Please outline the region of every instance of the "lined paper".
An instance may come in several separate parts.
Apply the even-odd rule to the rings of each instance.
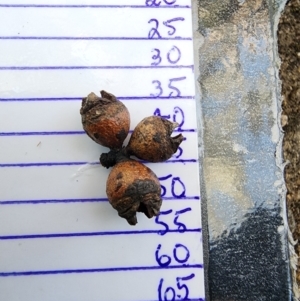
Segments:
[[[1,300],[61,301],[150,301],[205,300],[199,183],[197,130],[196,126],[192,30],[191,25],[191,0],[133,0],[124,2],[120,0],[26,1],[0,1],[0,147],[1,151],[0,170],[0,284]],[[83,132],[79,112],[82,98],[92,91],[98,94],[101,89],[112,93],[128,107],[131,117],[131,132],[140,120],[147,116],[156,115],[180,123],[175,132],[181,132],[185,138],[177,153],[165,163],[144,163],[156,173],[161,182],[163,203],[160,215],[152,220],[138,213],[138,223],[134,228],[126,223],[108,203],[105,191],[106,180],[110,171],[100,166],[99,155],[109,150],[96,144]]]

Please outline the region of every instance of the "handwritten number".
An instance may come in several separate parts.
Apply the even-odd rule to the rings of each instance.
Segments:
[[[154,25],[150,30],[148,34],[148,38],[151,39],[157,38],[160,39],[162,38],[160,34],[158,29],[159,27],[159,21],[156,19],[153,18],[148,21],[148,24],[153,23],[154,23]],[[169,36],[173,36],[176,32],[176,30],[175,26],[171,25],[173,23],[179,21],[184,21],[185,19],[181,17],[177,17],[166,21],[163,21],[163,25],[169,28],[168,33]],[[150,3],[154,4],[149,6],[152,6],[159,6],[159,4],[157,5],[157,3],[155,1]]]
[[[161,301],[175,301],[176,294],[174,289],[172,287],[168,287],[165,291],[164,296],[164,298],[162,298],[162,288],[164,279],[160,279],[159,285],[158,288],[158,300]],[[167,295],[169,291],[172,291],[173,297],[172,295],[172,299],[167,299],[168,297]]]
[[[183,300],[188,300],[189,290],[187,286],[188,285],[182,284],[181,285],[180,281],[186,281],[191,279],[195,277],[195,274],[192,273],[191,275],[184,277],[177,277],[176,279],[177,283],[177,287],[179,290],[184,289],[185,291],[185,295],[183,296],[179,295],[179,299],[180,298]]]
[[[156,48],[152,50],[152,52],[154,51],[157,53],[153,55],[152,58],[154,60],[158,60],[156,61],[151,63],[152,66],[156,66],[160,64],[162,60],[161,56],[160,55],[160,50]]]
[[[179,264],[183,264],[187,262],[190,256],[190,255],[189,251],[187,247],[181,244],[176,244],[173,250],[173,257]],[[155,255],[156,260],[160,267],[166,267],[170,265],[172,260],[170,256],[165,254],[163,255],[161,255],[159,254],[161,249],[161,244],[159,244],[156,250]],[[183,250],[184,255],[183,258],[179,258],[178,254],[178,250]]]
[[[188,212],[192,211],[193,210],[189,207],[188,207],[181,210],[175,212],[175,217],[173,221],[174,225],[176,225],[179,233],[184,233],[186,230],[187,229],[185,224],[179,221],[180,215],[185,213]],[[164,228],[164,230],[159,231],[158,235],[165,235],[169,230],[169,225],[161,220],[162,218],[163,220],[163,216],[171,214],[174,211],[171,209],[167,211],[162,211],[161,210],[160,215],[156,216],[155,221],[155,223],[163,226]]]
[[[184,183],[183,183],[179,177],[174,177],[172,180],[171,188],[172,190],[172,195],[177,198],[185,197],[185,191],[186,191]],[[176,187],[180,187],[182,189],[180,193],[178,193],[175,191]]]
[[[171,213],[172,213],[172,209],[171,209],[167,211],[161,211],[159,215],[155,217],[155,223],[158,224],[162,225],[165,229],[166,230],[162,230],[157,234],[161,235],[165,235],[169,230],[169,228],[168,224],[165,223],[159,220],[163,215],[167,215]]]
[[[157,19],[150,19],[148,22],[149,24],[153,22],[154,22],[155,25],[156,26],[151,28],[148,34],[148,38],[151,39],[157,38],[161,38],[161,36],[158,31],[158,29],[159,23]]]
[[[159,181],[163,181],[168,179],[172,177],[172,174],[170,174],[168,175],[163,177],[159,177]],[[162,192],[161,195],[162,197],[166,195],[167,190],[165,186],[161,185]]]
[[[179,131],[183,130],[181,128],[183,125],[185,121],[185,116],[183,111],[180,107],[176,106],[173,110],[172,121],[178,123],[178,125],[177,130]],[[171,119],[171,115],[162,115],[161,112],[160,108],[156,108],[153,114],[155,116],[159,116],[166,119]]]
[[[176,218],[175,216],[174,223],[175,224],[178,226],[178,230],[180,233],[184,233],[186,231],[186,227],[185,224],[178,222],[178,220],[179,216],[177,216]]]
[[[184,113],[182,109],[180,107],[176,106],[174,109],[173,120],[173,122],[177,122],[179,124],[178,129],[182,129],[181,128],[183,125],[185,120]],[[178,115],[181,120],[179,123],[179,120],[177,119],[178,117]]]
[[[174,220],[174,224],[178,226],[178,230],[180,233],[184,233],[186,231],[186,227],[185,224],[178,222],[178,220],[179,216],[176,216]]]
[[[172,175],[173,174],[169,174],[168,176],[162,177],[159,178],[159,181],[163,181],[168,179],[170,178],[172,178],[172,179],[171,185],[171,190],[172,196],[176,198],[180,198],[185,197],[185,195],[186,189],[184,184],[181,180],[180,177],[172,177]],[[161,196],[165,196],[167,192],[167,190],[165,186],[161,185],[162,191]]]
[[[165,119],[170,119],[171,116],[169,115],[161,115],[161,112],[159,108],[157,108],[154,112],[154,116],[159,116]]]
[[[169,95],[170,98],[170,96],[177,97],[181,96],[181,93],[179,89],[172,85],[173,83],[174,82],[181,81],[186,79],[186,77],[180,77],[178,78],[173,78],[169,80],[169,84],[168,87],[172,90],[176,91],[177,93],[177,95],[173,95],[173,93],[172,91]]]
[[[160,0],[157,4],[156,0],[146,0],[146,6],[153,6],[157,7],[160,6],[161,2]]]
[[[185,19],[181,17],[177,17],[179,18],[174,18],[163,22],[163,24],[167,27],[171,29],[171,30],[168,31],[168,35],[171,36],[175,34],[176,30],[176,28],[175,27],[171,25],[171,23],[179,21],[184,21]]]
[[[165,292],[164,295],[164,301],[175,301],[176,295],[174,288],[170,287],[168,287]],[[167,293],[171,292],[171,299],[168,298],[170,295]]]
[[[146,0],[145,4],[147,5],[145,6],[153,6],[157,7],[160,6],[161,2],[162,1],[156,2],[158,0]],[[164,0],[163,0],[166,5],[171,5],[175,4],[177,0],[170,1]]]
[[[173,83],[176,82],[181,81],[186,79],[186,77],[178,77],[180,78],[175,78],[169,79],[169,82],[168,86],[172,92],[170,92],[168,96],[171,97],[180,97],[181,95],[181,91],[176,87],[175,87]],[[157,85],[155,87],[158,91],[158,93],[156,94],[151,93],[150,95],[153,97],[159,97],[163,94],[163,90],[161,82],[158,80],[153,80],[152,83]],[[173,95],[174,92],[173,91],[177,94]]]
[[[161,186],[161,197],[165,196],[167,191],[166,187],[162,185]]]
[[[158,299],[159,301],[163,301],[162,296],[162,291],[163,279],[160,279],[159,285],[158,288]]]
[[[179,48],[175,46],[173,46],[169,51],[166,56],[167,60],[170,64],[177,64],[181,58],[181,52]],[[152,66],[156,66],[160,64],[162,60],[161,52],[160,49],[155,48],[150,52],[155,52],[155,53],[152,57],[152,59],[155,61],[151,63]]]
[[[155,86],[156,90],[160,91],[156,94],[152,94],[151,92],[150,96],[154,97],[158,97],[162,95],[163,94],[163,90],[161,86],[161,82],[157,80],[152,81],[153,84],[158,84]]]
[[[184,277],[176,277],[176,287],[169,286],[164,288],[163,289],[164,279],[160,279],[158,287],[158,300],[163,301],[188,300],[189,292],[189,288],[185,282],[195,277],[193,273],[191,275]],[[171,263],[173,259],[178,263],[184,265],[191,256],[187,247],[181,244],[177,243],[174,248],[172,257],[166,254],[161,254],[162,245],[158,244],[155,254],[156,261],[160,267],[168,267]],[[174,177],[170,174],[159,179],[161,181],[172,179],[171,184],[171,192],[173,197],[180,198],[185,197],[186,187],[179,177]],[[175,107],[172,115],[162,115],[159,107],[155,110],[154,115],[167,119],[172,119],[179,124],[178,128],[180,130],[184,123],[184,111],[179,107]],[[176,82],[182,81],[186,79],[186,77],[170,78],[169,81],[168,88],[170,89],[168,97],[181,97],[181,90],[176,86]],[[148,21],[148,24],[151,24],[152,28],[148,31],[148,39],[161,39],[162,37],[159,31],[159,21],[153,18]],[[169,230],[169,225],[161,220],[165,216],[173,213],[172,209],[165,211],[161,211],[160,215],[156,216],[155,223],[160,225],[164,228],[157,233],[160,235],[165,235]],[[169,64],[177,64],[181,58],[181,52],[179,48],[174,45],[168,52],[166,57]],[[175,216],[173,222],[177,227],[178,231],[181,233],[186,231],[186,225],[178,220],[181,215],[191,210],[191,208],[185,208],[175,212]],[[162,24],[168,28],[167,32],[169,36],[174,36],[176,32],[175,22],[186,20],[180,16],[163,22]],[[177,0],[145,0],[145,6],[159,7],[163,1],[167,5],[173,5]],[[158,66],[162,61],[162,57],[160,49],[154,48],[152,51],[152,59],[151,66]],[[161,81],[157,80],[153,80],[152,83],[156,91],[156,93],[149,94],[153,97],[160,97],[164,93],[162,86]],[[165,196],[167,192],[167,188],[161,184],[161,195]],[[177,158],[181,156],[183,152],[182,148],[179,148]]]
[[[178,226],[178,228],[177,228],[180,233],[184,233],[186,230],[186,225],[178,221],[178,220],[180,216],[180,214],[182,214],[186,212],[192,211],[193,210],[189,207],[184,209],[183,209],[175,212],[175,216],[174,221],[173,221],[176,226]]]
[[[175,291],[172,287],[168,287],[165,291],[163,297],[162,296],[162,288],[164,279],[160,279],[159,285],[158,288],[158,300],[161,301],[175,301],[176,295]],[[172,293],[172,299],[168,299],[168,292],[171,291]]]
[[[175,301],[176,299],[176,292],[174,288],[172,287],[168,287],[163,291],[163,286],[164,280],[162,277],[159,282],[158,291],[158,300],[161,301]],[[179,291],[184,290],[184,295],[178,294],[177,292],[177,297],[181,299],[179,300],[185,301],[189,300],[189,290],[187,285],[182,283],[184,281],[188,281],[194,278],[195,274],[194,275],[193,273],[188,276],[184,277],[176,277],[176,282],[177,288]],[[168,298],[170,297],[171,299]]]
[[[167,53],[167,58],[169,63],[174,64],[175,64],[180,60],[181,56],[181,52],[179,48],[175,46],[173,46],[171,50]],[[177,56],[175,56],[175,59],[171,59],[171,56],[172,52],[176,52],[175,55],[177,54]]]
[[[161,244],[159,244],[155,253],[156,260],[158,264],[162,267],[164,267],[168,266],[171,262],[171,257],[167,255],[163,255],[159,256],[159,252],[161,248]]]
[[[155,116],[160,116],[161,118],[161,113],[159,108],[156,108],[156,109],[153,114]]]
[[[188,260],[190,256],[190,255],[189,251],[187,247],[181,244],[176,244],[174,249],[173,250],[173,254],[174,258],[177,262],[182,264],[188,261]],[[185,257],[182,259],[179,258],[177,254],[177,250],[180,248],[183,249],[186,253]]]

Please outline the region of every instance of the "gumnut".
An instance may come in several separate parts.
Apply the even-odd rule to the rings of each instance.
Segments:
[[[117,210],[120,217],[125,218],[130,225],[135,225],[137,222],[136,212],[142,212],[149,218],[156,216],[160,213],[160,208],[162,204],[161,193],[161,187],[158,179],[154,172],[143,164],[135,160],[124,157],[123,159],[119,160],[112,169],[108,177],[106,187],[106,191],[109,201],[113,208]]]
[[[180,134],[174,137],[171,137],[174,129],[179,126],[177,122],[171,122],[158,116],[151,116],[145,118],[138,124],[134,130],[127,147],[126,148],[129,155],[133,155],[142,160],[145,160],[151,162],[162,162],[168,160],[177,150],[180,144],[185,138]]]
[[[130,115],[128,110],[125,105],[121,102],[113,95],[102,90],[100,98],[95,93],[91,93],[86,97],[82,99],[82,106],[80,110],[83,128],[89,137],[97,143],[111,149],[121,149],[124,141],[128,134],[130,125]]]

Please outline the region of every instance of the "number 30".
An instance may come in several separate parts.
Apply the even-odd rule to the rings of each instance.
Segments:
[[[170,64],[174,64],[178,63],[181,58],[181,52],[179,48],[175,46],[173,46],[166,56],[168,61]],[[156,66],[160,64],[162,60],[161,53],[161,52],[159,49],[155,48],[151,51],[154,52],[155,52],[151,59],[155,60],[151,63],[152,66]]]

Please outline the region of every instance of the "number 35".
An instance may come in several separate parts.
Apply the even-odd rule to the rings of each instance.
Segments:
[[[169,82],[168,87],[171,91],[170,93],[169,91],[168,97],[180,97],[181,95],[181,91],[176,87],[174,85],[175,82],[182,81],[186,79],[186,77],[177,77],[179,78],[175,78],[169,79]],[[152,82],[155,86],[156,91],[157,89],[157,93],[151,93],[150,96],[154,97],[158,97],[162,96],[164,92],[162,86],[161,82],[158,80],[153,80]]]

